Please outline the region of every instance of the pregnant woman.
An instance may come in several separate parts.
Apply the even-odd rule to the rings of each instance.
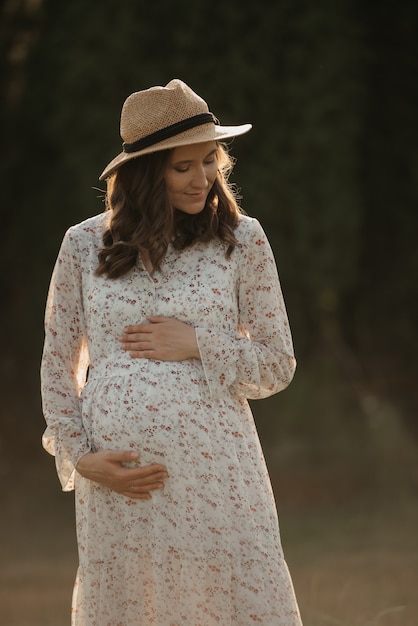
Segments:
[[[79,568],[73,592],[72,626],[301,626],[300,615],[281,546],[275,502],[248,399],[264,398],[285,388],[292,381],[295,365],[291,336],[273,255],[259,222],[241,213],[228,178],[232,164],[223,140],[248,132],[250,125],[223,127],[209,111],[207,104],[183,82],[175,79],[167,85],[133,93],[124,104],[121,116],[122,151],[106,168],[100,178],[107,181],[106,211],[67,230],[53,272],[46,310],[46,334],[42,365],[42,397],[47,426],[42,443],[54,457],[64,491],[75,489]]]

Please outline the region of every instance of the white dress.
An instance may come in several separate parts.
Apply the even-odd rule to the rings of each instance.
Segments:
[[[79,566],[73,597],[72,626],[286,626],[302,625],[289,573],[282,552],[275,503],[260,444],[247,398],[263,398],[284,389],[292,379],[295,365],[290,332],[272,251],[261,227],[256,219],[243,216],[235,232],[240,244],[226,260],[224,244],[215,239],[178,252],[170,246],[159,271],[150,276],[140,262],[130,273],[116,280],[94,276],[98,250],[109,214],[103,213],[67,230],[52,277],[46,312],[46,336],[42,367],[43,405],[47,426],[42,443],[54,457],[64,491],[75,487]],[[103,449],[140,451],[140,464],[163,463],[170,474],[163,490],[154,491],[150,500],[133,500],[81,477],[73,468],[84,453]],[[118,339],[125,325],[143,322],[147,314],[174,317],[195,326],[201,358],[172,362],[131,358],[120,346]]]

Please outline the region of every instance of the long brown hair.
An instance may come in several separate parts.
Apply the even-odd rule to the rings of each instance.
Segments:
[[[147,251],[153,268],[159,270],[170,241],[176,249],[181,250],[199,241],[205,242],[217,237],[226,244],[226,258],[230,256],[237,243],[234,232],[241,213],[233,186],[229,184],[228,178],[233,166],[233,161],[224,145],[218,143],[217,150],[218,172],[214,183],[208,195],[204,209],[198,215],[189,215],[172,208],[167,197],[164,176],[168,161],[170,151],[161,151],[134,159],[121,166],[107,181],[106,208],[111,211],[109,224],[103,235],[103,247],[98,251],[99,263],[95,274],[99,276],[104,275],[110,278],[118,278],[129,272],[135,266],[142,249]]]

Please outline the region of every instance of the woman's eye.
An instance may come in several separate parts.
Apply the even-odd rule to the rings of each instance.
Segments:
[[[189,171],[190,170],[190,166],[176,166],[175,165],[174,170],[179,173],[185,173]],[[205,166],[209,166],[215,164],[216,160],[214,157],[209,160],[203,161],[203,165]]]

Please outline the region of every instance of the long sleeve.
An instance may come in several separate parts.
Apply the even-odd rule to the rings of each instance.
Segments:
[[[239,325],[236,333],[219,332],[216,328],[197,327],[196,335],[205,374],[212,397],[221,396],[228,392],[252,399],[267,397],[284,389],[292,380],[296,364],[294,357],[291,334],[274,258],[269,242],[258,221],[254,219],[247,240],[232,254],[241,254],[238,294],[239,302]]]
[[[75,464],[90,448],[81,420],[79,397],[85,380],[89,361],[83,312],[81,286],[81,271],[75,238],[71,228],[65,235],[53,272],[47,301],[45,319],[45,340],[41,368],[41,387],[43,410],[47,425],[42,441],[45,449],[55,457],[57,470],[64,492],[73,489],[73,477]]]

